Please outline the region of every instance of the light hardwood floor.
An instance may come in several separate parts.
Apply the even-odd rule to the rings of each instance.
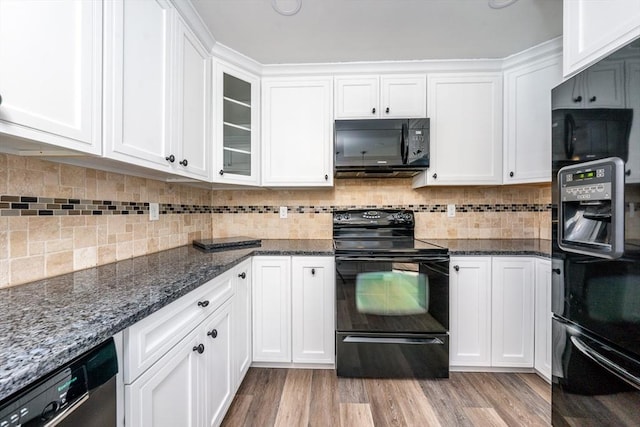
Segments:
[[[367,426],[483,426],[550,426],[551,386],[535,374],[481,373],[451,373],[449,379],[431,380],[397,379],[390,380],[337,378],[332,370],[274,369],[250,368],[223,422],[223,426],[281,426],[285,427],[306,426],[354,427]]]

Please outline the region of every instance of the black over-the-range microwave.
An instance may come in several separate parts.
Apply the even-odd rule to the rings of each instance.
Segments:
[[[429,118],[419,119],[335,120],[334,150],[335,154],[335,177],[404,177],[413,176],[429,167]]]

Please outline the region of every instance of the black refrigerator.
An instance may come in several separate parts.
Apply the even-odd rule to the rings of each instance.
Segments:
[[[635,40],[552,90],[552,249],[552,425],[557,426],[640,426],[640,40]]]

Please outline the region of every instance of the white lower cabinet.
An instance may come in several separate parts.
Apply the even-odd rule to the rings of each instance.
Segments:
[[[534,364],[535,370],[549,381],[551,381],[552,345],[552,300],[551,296],[552,286],[552,279],[551,277],[552,269],[550,260],[536,259],[536,263],[535,308],[535,351]]]
[[[235,392],[239,387],[251,364],[252,358],[251,307],[252,271],[251,267],[252,265],[251,260],[247,260],[234,269],[235,291],[232,304],[232,329],[233,333],[232,350],[232,369],[233,391]]]
[[[452,257],[450,261],[451,268],[450,275],[450,362],[451,366],[490,366],[491,360],[491,257]]]
[[[450,285],[450,343],[450,362],[452,367],[467,368],[534,368],[534,331],[537,326],[534,322],[534,310],[536,306],[534,295],[538,271],[535,257],[518,256],[514,257],[468,256],[451,257]],[[546,339],[545,344],[550,345],[550,340]]]
[[[526,257],[493,257],[492,262],[492,366],[499,367],[533,367],[534,340],[534,259]]]
[[[298,256],[258,256],[253,259],[253,361],[260,363],[298,363],[333,364],[335,359],[334,286],[334,257]]]
[[[190,426],[216,426],[220,425],[238,387],[251,363],[251,260],[247,260],[188,294],[128,328],[124,333],[124,352],[125,416],[126,424],[139,427]]]

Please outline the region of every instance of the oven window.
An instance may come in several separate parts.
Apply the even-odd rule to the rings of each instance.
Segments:
[[[413,271],[407,270],[401,266],[394,265],[391,271],[359,273],[356,278],[356,305],[358,312],[365,314],[372,314],[389,316],[421,314],[428,312],[428,284],[426,275]]]

